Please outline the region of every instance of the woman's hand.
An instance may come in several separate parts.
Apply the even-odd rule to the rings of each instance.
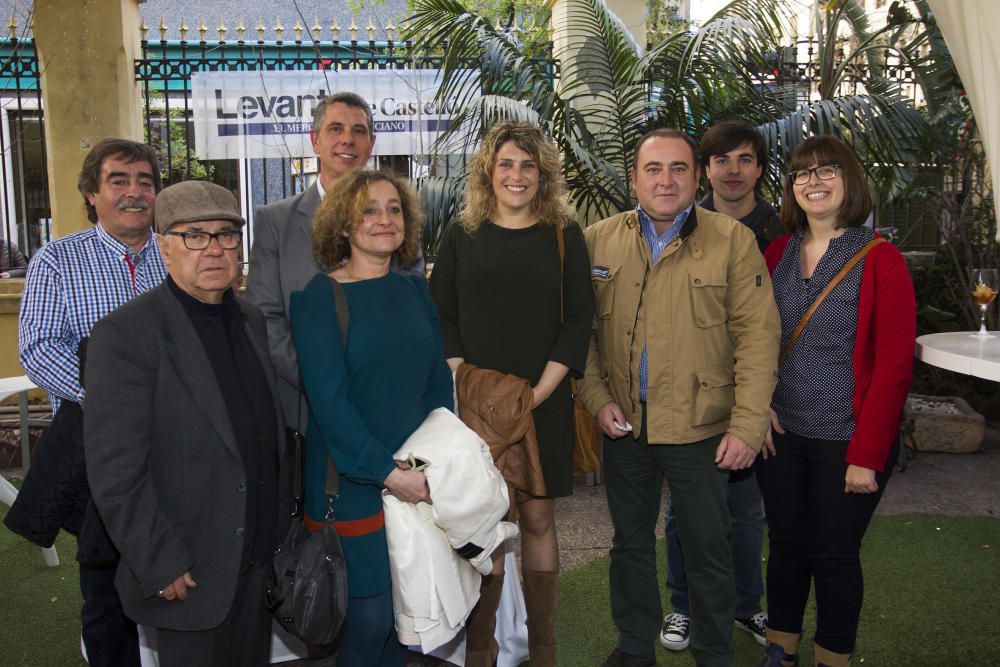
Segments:
[[[542,389],[537,386],[532,387],[532,397],[533,395],[532,409],[534,409],[548,398],[550,394],[545,394],[543,389]]]
[[[785,433],[774,410],[770,409],[770,425],[765,435],[764,444],[761,450],[761,455],[763,459],[776,455],[776,452],[773,441],[773,431],[783,435]]]
[[[875,470],[851,464],[849,463],[845,477],[845,493],[852,493],[869,494],[878,491],[878,485],[875,479]]]
[[[397,467],[384,479],[383,486],[399,499],[405,502],[414,503],[423,501],[431,505],[431,497],[424,472],[411,469],[404,463],[397,462]]]
[[[569,368],[565,365],[554,361],[548,361],[537,384],[532,387],[533,401],[532,410],[550,397],[569,372]]]

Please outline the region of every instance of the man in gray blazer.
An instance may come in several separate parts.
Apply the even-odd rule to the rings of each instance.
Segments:
[[[320,165],[317,182],[299,194],[262,207],[255,213],[254,234],[246,292],[246,299],[259,307],[266,318],[271,355],[279,376],[279,390],[286,424],[304,434],[307,410],[300,404],[298,365],[288,318],[289,299],[292,292],[302,290],[316,273],[331,270],[316,263],[312,250],[312,221],[325,193],[339,177],[353,170],[364,168],[370,158],[375,139],[371,107],[363,98],[353,92],[339,92],[322,99],[314,108],[311,141]],[[405,274],[423,275],[424,263],[422,254],[414,264],[403,267],[393,266],[393,270]]]
[[[121,557],[115,580],[126,614],[140,624],[156,628],[160,666],[167,667],[267,665],[270,650],[271,616],[264,604],[264,591],[273,551],[285,533],[291,513],[281,411],[267,344],[265,321],[258,308],[238,300],[232,287],[238,275],[238,253],[244,222],[232,192],[213,184],[191,180],[164,189],[157,201],[154,215],[160,234],[159,247],[169,274],[165,282],[100,320],[92,330],[85,373],[84,439],[92,496]]]

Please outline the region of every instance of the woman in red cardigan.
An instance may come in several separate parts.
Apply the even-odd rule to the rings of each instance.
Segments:
[[[817,626],[814,638],[815,665],[848,666],[854,650],[863,596],[863,578],[859,555],[862,538],[883,493],[898,451],[898,421],[911,380],[915,327],[914,291],[906,263],[899,251],[863,224],[874,204],[861,167],[849,146],[832,136],[816,136],[801,143],[791,157],[780,216],[790,234],[772,243],[765,254],[782,323],[782,350],[778,383],[772,401],[772,426],[756,469],[769,525],[767,655],[760,665],[770,667],[797,665],[803,616],[812,582],[816,590]],[[796,338],[794,332],[810,307],[830,283],[835,283]],[[843,274],[842,269],[856,258],[856,263]]]

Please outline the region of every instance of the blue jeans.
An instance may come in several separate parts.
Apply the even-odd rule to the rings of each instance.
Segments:
[[[765,520],[760,490],[755,475],[750,474],[746,478],[728,485],[728,504],[732,529],[730,537],[736,596],[736,616],[740,618],[748,617],[762,611],[761,598],[764,592],[761,557]],[[667,557],[667,584],[674,612],[690,616],[689,599],[681,545],[678,537],[672,499],[668,504],[665,520],[665,538]]]

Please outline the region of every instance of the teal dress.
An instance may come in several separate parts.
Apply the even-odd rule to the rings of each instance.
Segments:
[[[453,381],[444,357],[437,313],[423,278],[390,273],[380,278],[343,284],[349,308],[349,323],[346,348],[342,345],[332,287],[326,274],[315,275],[303,291],[291,293],[290,322],[309,410],[309,422],[306,437],[305,506],[308,517],[322,522],[328,508],[324,490],[327,456],[332,455],[340,477],[339,495],[333,506],[336,522],[369,518],[382,511],[382,482],[394,468],[393,454],[421,424],[429,412],[439,407],[453,408]],[[347,563],[351,597],[371,597],[388,591],[391,585],[385,532],[383,528],[364,535],[341,537]]]

